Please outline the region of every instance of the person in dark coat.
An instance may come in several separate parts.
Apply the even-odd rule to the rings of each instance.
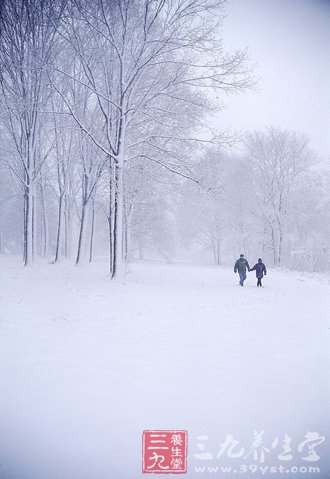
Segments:
[[[261,281],[264,275],[268,274],[267,273],[266,267],[261,258],[259,258],[257,263],[251,269],[251,271],[256,271],[257,283],[257,287],[262,287],[262,283]]]
[[[248,261],[244,258],[244,254],[241,254],[239,259],[235,262],[234,269],[234,273],[236,273],[238,271],[240,279],[239,285],[240,284],[242,287],[246,277],[246,270],[247,268],[249,272],[250,270],[250,269]]]

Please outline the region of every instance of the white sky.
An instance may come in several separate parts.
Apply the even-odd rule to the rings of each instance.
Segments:
[[[245,130],[261,129],[270,124],[303,133],[310,137],[313,149],[320,154],[321,158],[330,160],[330,0],[228,0],[223,28],[224,46],[229,51],[248,46],[252,63],[257,63],[256,76],[260,78],[257,92],[227,98],[227,108],[218,116],[217,127],[225,128],[230,124],[234,129]]]

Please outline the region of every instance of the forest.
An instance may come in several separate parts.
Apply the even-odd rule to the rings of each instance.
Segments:
[[[170,262],[180,260],[219,265],[229,263],[241,252],[255,257],[262,256],[269,265],[309,271],[328,271],[330,239],[330,172],[312,149],[307,135],[268,124],[260,131],[237,132],[213,128],[211,118],[223,108],[226,98],[255,88],[258,82],[246,48],[231,52],[225,51],[221,35],[225,0],[2,0],[0,10],[0,254],[21,256],[26,267],[42,256],[52,265],[66,258],[73,263],[91,262],[95,256],[107,257],[110,278],[123,278],[126,263],[135,260],[161,259]]]

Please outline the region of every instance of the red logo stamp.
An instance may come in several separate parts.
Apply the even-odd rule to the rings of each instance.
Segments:
[[[188,436],[187,431],[181,430],[158,430],[154,431],[150,430],[143,431],[143,464],[142,473],[187,473],[187,442]]]

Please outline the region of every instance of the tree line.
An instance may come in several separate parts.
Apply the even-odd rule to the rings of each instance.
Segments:
[[[199,247],[217,263],[230,254],[229,247],[250,249],[255,231],[263,252],[271,253],[274,265],[293,264],[293,256],[300,263],[317,264],[308,255],[329,247],[328,221],[321,216],[327,202],[325,179],[312,172],[313,156],[308,147],[308,142],[293,133],[272,130],[247,136],[244,156],[236,157],[224,152],[223,147],[231,144],[233,138],[208,129],[210,117],[222,108],[224,95],[244,92],[255,84],[246,49],[228,53],[224,51],[219,28],[222,24],[224,0],[14,0],[2,0],[0,11],[0,252],[22,252],[24,265],[30,265],[38,254],[56,262],[61,259],[74,257],[76,264],[93,258],[93,250],[108,252],[111,278],[121,278],[127,259],[156,255],[169,259],[189,250],[192,255],[198,254]],[[314,207],[313,230],[308,233],[302,221],[301,211],[306,198],[303,182],[322,189],[321,206],[315,199],[314,188],[307,195]]]
[[[245,50],[226,55],[216,33],[221,19],[222,0],[94,0],[3,0],[0,11],[1,165],[4,182],[10,181],[13,186],[6,185],[2,201],[9,202],[5,193],[21,195],[22,208],[22,244],[24,265],[28,265],[37,254],[48,254],[55,248],[55,263],[63,253],[70,256],[75,222],[79,222],[76,257],[76,263],[80,262],[86,246],[86,229],[94,230],[96,193],[104,196],[104,213],[108,222],[110,269],[112,277],[122,276],[123,261],[127,253],[127,240],[132,203],[126,201],[128,185],[125,176],[141,175],[146,170],[157,170],[160,176],[163,171],[184,177],[191,177],[189,159],[192,148],[199,143],[198,130],[202,126],[207,114],[218,107],[208,94],[211,89],[229,93],[246,89],[253,82]]]
[[[248,257],[256,259],[261,256],[269,266],[282,266],[296,270],[317,271],[329,271],[330,225],[329,207],[330,203],[330,171],[321,165],[306,136],[271,126],[261,131],[246,133],[239,156],[236,152],[230,154],[216,148],[210,148],[200,160],[200,172],[204,174],[209,184],[213,183],[214,191],[196,191],[195,186],[187,184],[177,205],[179,230],[182,245],[185,250],[189,249],[189,255],[219,264],[233,261],[238,254],[245,253]]]

